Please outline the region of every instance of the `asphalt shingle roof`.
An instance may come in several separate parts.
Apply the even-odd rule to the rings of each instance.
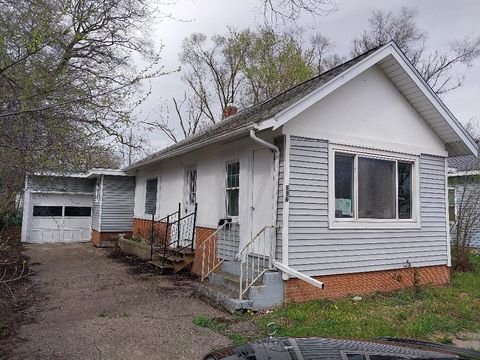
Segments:
[[[480,170],[480,159],[472,155],[464,155],[462,156],[448,157],[448,162],[449,172],[453,172]]]
[[[233,115],[221,121],[215,125],[197,134],[163,149],[141,160],[124,169],[126,170],[137,168],[158,158],[168,156],[168,154],[187,146],[195,144],[212,138],[219,135],[225,134],[268,119],[293,104],[362,60],[376,50],[382,46],[379,46],[329,70],[315,77],[297,85],[278,95],[258,104],[240,111],[235,115]]]

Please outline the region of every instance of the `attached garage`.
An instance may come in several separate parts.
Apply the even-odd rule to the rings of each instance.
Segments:
[[[77,242],[92,240],[95,245],[101,245],[103,241],[111,238],[116,239],[119,233],[131,233],[133,213],[133,204],[135,184],[134,177],[130,177],[120,170],[116,169],[92,169],[89,173],[69,174],[35,174],[27,177],[24,195],[24,204],[22,224],[22,242],[34,243]]]
[[[31,215],[29,218],[27,242],[36,243],[61,242],[68,242],[89,241],[91,236],[91,215],[92,195],[70,194],[33,193],[30,198]]]

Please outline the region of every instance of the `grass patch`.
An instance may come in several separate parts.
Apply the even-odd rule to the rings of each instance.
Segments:
[[[228,326],[228,324],[222,320],[211,318],[204,316],[198,316],[193,319],[193,323],[198,326],[206,328],[208,328],[213,331],[222,333]]]
[[[256,322],[260,327],[265,329],[268,323],[275,322],[278,326],[277,336],[303,337],[308,336],[343,337],[351,337],[367,339],[382,336],[392,336],[441,341],[447,343],[452,339],[448,336],[464,331],[480,332],[480,255],[473,258],[475,270],[469,273],[456,273],[452,274],[450,287],[421,287],[420,291],[406,290],[388,294],[376,294],[364,297],[361,301],[355,302],[350,299],[332,300],[322,300],[299,304],[292,304],[286,305],[268,314],[257,317]]]
[[[231,334],[227,334],[227,336],[232,343],[233,346],[239,346],[248,342],[249,340],[247,337],[241,334],[237,333],[229,333]]]
[[[242,333],[242,330],[236,329],[234,324],[243,323],[250,320],[241,312],[237,312],[233,314],[233,319],[221,318],[212,318],[205,316],[198,316],[193,319],[193,323],[198,326],[202,327],[207,328],[213,331],[221,334],[227,337],[231,342],[233,346],[238,346],[246,343],[252,340],[252,337],[247,335],[246,333]]]

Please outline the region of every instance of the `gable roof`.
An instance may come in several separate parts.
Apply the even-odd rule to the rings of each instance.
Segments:
[[[366,52],[311,79],[297,85],[280,94],[261,103],[245,109],[202,132],[161,150],[125,168],[125,171],[134,170],[196,149],[213,143],[245,134],[251,129],[255,128],[264,129],[277,129],[295,116],[371,66],[378,65],[397,88],[428,123],[446,145],[450,155],[477,154],[478,150],[476,143],[421,77],[418,72],[394,43],[390,42]]]
[[[457,176],[476,175],[480,173],[480,159],[473,155],[465,155],[461,156],[452,157],[448,158],[448,170],[449,176]]]

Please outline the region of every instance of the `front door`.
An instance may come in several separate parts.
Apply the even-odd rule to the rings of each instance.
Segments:
[[[273,176],[273,168],[274,160],[273,153],[268,149],[253,150],[252,185],[251,228],[251,240],[266,226],[271,226],[273,217],[273,193],[274,189]],[[261,235],[261,240],[255,242],[258,244],[256,253],[268,255],[271,244],[271,239],[272,233],[270,228]],[[263,238],[265,236],[265,242]]]
[[[197,187],[197,166],[191,166],[186,169],[185,176],[184,206],[184,210],[181,216],[183,219],[180,223],[181,234],[180,239],[180,246],[189,246],[194,235],[194,216],[193,214],[195,210]]]

